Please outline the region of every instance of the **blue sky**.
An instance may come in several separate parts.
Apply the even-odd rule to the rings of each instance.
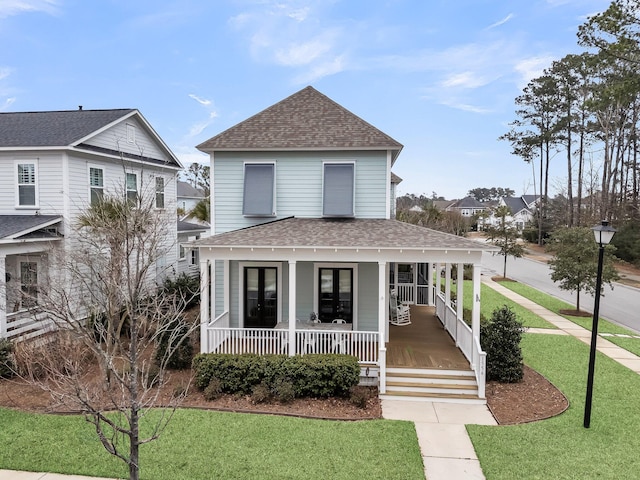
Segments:
[[[392,170],[404,179],[398,192],[430,195],[433,191],[449,199],[464,197],[472,187],[510,187],[518,194],[533,193],[531,166],[511,155],[508,143],[496,141],[515,117],[514,99],[525,85],[556,59],[580,50],[575,39],[578,25],[608,6],[609,0],[211,0],[0,0],[0,111],[25,111],[115,108],[138,108],[187,167],[192,161],[208,162],[208,158],[196,150],[194,146],[310,84],[404,145],[404,149]],[[559,155],[552,167],[552,176],[559,184],[566,176],[566,165]]]

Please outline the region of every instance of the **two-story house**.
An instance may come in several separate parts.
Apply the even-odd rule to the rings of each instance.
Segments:
[[[512,224],[521,232],[527,224],[533,220],[536,208],[540,197],[535,195],[523,195],[519,197],[504,197],[500,198],[496,207],[507,207],[510,213],[504,220]],[[484,221],[484,225],[491,226],[498,226],[502,219],[495,216],[493,209],[490,214]]]
[[[176,174],[183,166],[137,109],[85,110],[81,108],[71,111],[55,111],[0,113],[0,337],[31,337],[46,331],[47,318],[40,317],[34,322],[33,309],[37,306],[39,294],[46,285],[53,252],[57,249],[73,252],[75,219],[82,211],[108,193],[125,192],[128,198],[135,198],[147,191],[153,199],[155,208],[171,219],[163,241],[172,248],[157,263],[157,273],[160,277],[177,261],[178,251],[175,216]]]
[[[236,353],[347,353],[359,356],[364,376],[374,376],[381,393],[400,393],[392,387],[392,374],[402,376],[388,353],[398,360],[408,352],[421,351],[421,358],[438,358],[440,349],[429,347],[429,337],[408,334],[411,328],[424,328],[437,311],[442,323],[434,334],[441,332],[443,323],[450,335],[448,348],[467,358],[465,374],[477,379],[477,390],[470,396],[481,402],[484,397],[484,355],[479,345],[480,267],[482,251],[490,247],[464,238],[396,221],[392,218],[393,190],[400,179],[391,173],[403,145],[311,87],[307,87],[197,146],[210,155],[212,186],[211,192],[212,236],[195,242],[201,263],[201,351]],[[454,308],[451,301],[451,267],[457,268],[460,279],[464,263],[473,265],[473,286],[472,327],[462,321],[462,301]],[[389,326],[391,291],[412,306],[413,322],[404,327]],[[394,333],[401,331],[414,343],[412,347],[394,340]],[[409,371],[419,377],[428,367],[418,365]],[[446,272],[444,280],[434,273],[442,268]],[[462,299],[462,282],[458,283],[458,296]],[[437,369],[447,362],[435,362]]]

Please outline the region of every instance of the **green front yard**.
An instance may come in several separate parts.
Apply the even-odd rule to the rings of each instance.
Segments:
[[[326,421],[263,415],[237,414],[185,409],[178,411],[159,440],[141,447],[141,478],[150,480],[269,479],[424,479],[423,466],[413,423],[383,420],[351,422]],[[0,468],[22,470],[68,473],[107,477],[126,477],[127,473],[122,464],[109,455],[100,444],[91,426],[80,417],[32,414],[0,409]]]

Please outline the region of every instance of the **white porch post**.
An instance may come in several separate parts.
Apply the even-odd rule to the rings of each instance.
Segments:
[[[441,277],[440,273],[441,271],[441,263],[439,262],[437,263],[436,264],[436,290],[434,300],[435,302],[435,297],[439,296],[441,291]]]
[[[206,259],[200,262],[200,316],[201,320],[200,331],[201,353],[209,353],[208,336],[207,328],[210,320],[209,301],[209,263]],[[215,261],[213,263],[215,266]]]
[[[6,256],[0,254],[0,338],[6,338],[7,334],[7,330],[6,311],[7,302],[6,275]]]
[[[475,339],[479,340],[480,334],[480,313],[481,273],[481,265],[473,263],[473,295],[472,320],[472,358],[477,358],[477,353],[478,355]],[[476,365],[472,365],[475,371]]]
[[[431,306],[435,304],[433,293],[433,270],[432,263],[428,261],[427,266],[428,287],[427,296],[427,305]]]
[[[457,263],[457,279],[456,284],[457,288],[456,299],[456,313],[459,320],[463,320],[464,298],[464,291],[463,287],[464,283],[464,265],[461,263]]]
[[[386,330],[388,305],[387,294],[386,269],[386,262],[378,262],[379,269],[378,278],[379,282],[378,289],[379,295],[378,316],[379,328],[378,326],[379,340],[379,367],[380,377],[379,392],[383,395],[386,391],[386,351],[385,334]]]
[[[448,261],[445,265],[445,305],[449,307],[451,302],[451,265]]]
[[[295,260],[289,260],[288,263],[289,287],[289,298],[288,307],[289,311],[288,328],[289,337],[288,348],[289,356],[295,356],[296,334],[296,277],[297,269]]]

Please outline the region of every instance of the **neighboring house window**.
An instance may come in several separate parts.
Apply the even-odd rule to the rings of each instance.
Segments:
[[[134,125],[130,124],[126,124],[126,128],[127,142],[131,144],[135,144],[136,138],[136,130]]]
[[[186,257],[186,250],[184,246],[180,244],[179,247],[179,260],[184,260]]]
[[[137,203],[137,197],[138,199],[137,190],[137,175],[134,173],[126,173],[126,197],[128,201],[134,204]]]
[[[194,248],[191,251],[190,265],[198,265],[199,261],[199,258],[198,249]]]
[[[263,163],[259,164],[244,164],[244,171],[243,215],[248,216],[275,216],[275,164],[271,163]]]
[[[165,209],[165,185],[163,177],[155,177],[155,205],[157,209]]]
[[[35,163],[18,163],[17,166],[18,206],[37,206],[36,164]]]
[[[95,205],[103,199],[104,187],[104,171],[100,168],[90,167],[89,170],[90,196],[90,201],[91,205]]]
[[[324,163],[323,193],[323,216],[330,217],[354,217],[354,179],[355,181],[354,169],[355,165],[352,163]]]
[[[23,309],[32,308],[36,306],[38,302],[38,279],[37,262],[21,261],[20,266],[21,296],[21,306]]]

